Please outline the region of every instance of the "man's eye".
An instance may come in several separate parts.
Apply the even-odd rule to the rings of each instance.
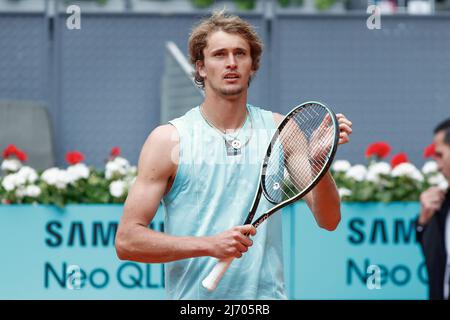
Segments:
[[[217,53],[215,53],[214,56],[221,56],[225,55],[221,52]]]

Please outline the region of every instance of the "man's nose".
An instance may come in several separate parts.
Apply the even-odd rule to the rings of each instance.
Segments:
[[[235,69],[237,66],[236,59],[233,53],[231,53],[228,55],[227,64],[227,68]]]

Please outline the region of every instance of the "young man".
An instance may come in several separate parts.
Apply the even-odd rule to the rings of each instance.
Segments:
[[[241,225],[248,214],[257,186],[261,161],[272,134],[283,116],[247,104],[247,93],[251,78],[258,69],[262,48],[262,43],[250,25],[238,17],[219,12],[214,14],[194,28],[189,40],[190,58],[196,69],[195,80],[205,90],[205,99],[200,106],[192,109],[183,116],[156,128],[150,135],[144,145],[139,159],[138,176],[126,200],[124,213],[116,238],[116,248],[119,258],[148,263],[165,263],[166,287],[168,298],[175,299],[285,299],[282,258],[281,215],[274,215],[257,230],[250,225]],[[328,230],[335,230],[340,220],[340,200],[332,177],[328,173],[306,198],[307,202],[320,226]],[[230,257],[240,258],[248,250],[244,258],[235,260],[215,291],[209,292],[201,286],[201,282],[213,268],[218,259]],[[157,210],[162,199],[165,207],[165,234],[150,230],[148,226]],[[348,142],[351,131],[351,123],[342,114],[338,115],[341,130],[340,143]],[[260,204],[256,216],[268,208],[270,204],[264,199]],[[251,158],[260,161],[247,161]]]
[[[425,259],[428,274],[429,290],[429,298],[433,300],[442,299],[449,299],[450,273],[450,194],[449,189],[443,190],[438,187],[432,187],[422,193],[420,197],[421,211],[417,221],[417,237],[421,245]],[[439,171],[443,174],[450,186],[450,118],[437,126],[434,131],[435,158],[438,165]]]

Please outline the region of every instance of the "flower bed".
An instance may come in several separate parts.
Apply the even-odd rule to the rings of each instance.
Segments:
[[[390,162],[385,161],[391,150],[390,146],[386,143],[382,142],[377,142],[368,146],[365,154],[368,160],[368,165],[358,164],[352,166],[347,160],[338,160],[333,163],[332,172],[340,193],[341,198],[345,201],[364,202],[380,201],[385,203],[395,201],[418,201],[421,192],[432,186],[437,186],[445,190],[449,186],[443,175],[439,172],[437,164],[434,160],[427,160],[420,170],[409,161],[406,153],[399,153],[392,156]],[[424,150],[424,158],[428,159],[434,157],[434,145],[429,145]]]
[[[80,203],[123,203],[131,186],[135,180],[137,172],[136,167],[129,164],[128,160],[120,156],[120,148],[114,146],[103,171],[83,164],[85,157],[81,152],[75,151],[66,153],[67,168],[63,169],[54,167],[43,171],[37,171],[30,167],[22,164],[27,160],[27,154],[13,145],[9,145],[3,152],[4,159],[1,166],[4,175],[0,180],[0,198],[2,204],[49,204],[62,207],[67,204]]]
[[[52,168],[42,171],[37,171],[23,164],[27,162],[27,154],[13,145],[9,145],[3,152],[3,161],[1,167],[4,174],[0,181],[0,199],[2,204],[52,204],[61,207],[67,204],[80,203],[124,203],[129,190],[136,178],[137,168],[129,164],[128,160],[120,156],[120,148],[116,147],[112,149],[103,171],[89,166],[84,163],[85,157],[81,152],[75,151],[66,153],[67,168]],[[332,174],[336,182],[342,201],[368,202],[417,201],[421,192],[431,186],[438,186],[445,190],[448,186],[447,182],[438,170],[436,162],[429,159],[420,170],[409,161],[406,153],[400,153],[393,156],[389,162],[385,161],[391,150],[390,146],[383,142],[377,142],[368,146],[365,154],[368,160],[368,164],[351,164],[345,160],[336,160],[331,169]],[[431,145],[424,149],[424,158],[433,158],[435,148]]]

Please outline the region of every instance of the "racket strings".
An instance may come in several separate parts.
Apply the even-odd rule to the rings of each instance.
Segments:
[[[285,162],[286,169],[284,171],[283,184],[282,182],[283,188],[279,189],[285,197],[291,197],[299,193],[307,187],[310,182],[318,175],[322,166],[319,164],[315,163],[311,165],[307,163],[306,159],[297,159],[299,157],[291,156],[289,161]],[[273,180],[280,181],[282,178],[279,176]],[[277,196],[277,200],[280,200],[281,196]],[[298,164],[303,162],[303,166]],[[287,192],[283,192],[286,188]]]
[[[327,162],[334,140],[332,122],[327,110],[324,107],[317,111],[317,105],[312,108],[304,108],[292,116],[281,130],[273,145],[272,151],[268,160],[265,174],[266,176],[264,181],[266,193],[272,201],[279,202],[283,200],[297,195],[307,188],[322,171]]]
[[[319,165],[321,168],[326,161],[325,157],[317,159],[318,158],[310,157],[309,159],[310,163],[315,165]],[[316,144],[316,149],[320,149],[323,150],[325,146],[329,146],[329,141],[326,141],[324,136],[318,138],[321,140],[319,140],[317,146]],[[284,149],[285,149],[289,152],[291,152],[291,153],[296,150],[289,146],[292,145],[291,141],[286,141]],[[311,135],[313,134],[309,132],[308,132],[307,133]],[[332,139],[332,136],[328,137]]]
[[[308,113],[309,118],[302,117],[302,120],[305,121],[302,129],[308,144],[304,149],[308,149],[308,163],[304,158],[304,162],[297,162],[306,166],[310,165],[313,172],[312,180],[319,173],[325,164],[328,158],[328,152],[332,144],[333,138],[332,131],[327,129],[324,125],[323,116],[321,117],[316,111],[312,116],[308,111],[310,110],[305,108],[305,113]],[[291,135],[284,144],[284,147],[288,153],[292,154],[296,152],[302,154],[297,149],[299,145],[294,140],[295,135]],[[302,172],[295,166],[295,162],[291,160],[287,162],[290,167],[298,172]],[[326,134],[322,134],[324,129]],[[314,142],[312,140],[315,133]],[[320,155],[316,155],[318,152]],[[321,131],[318,132],[319,128]]]
[[[318,159],[311,157],[307,158],[303,158],[297,159],[298,158],[293,158],[287,159],[286,164],[285,162],[288,172],[294,172],[303,174],[301,178],[291,174],[289,177],[299,190],[294,192],[297,193],[301,190],[305,189],[306,187],[312,179],[319,174],[321,169],[325,163],[327,159]],[[286,150],[288,154],[294,154],[299,151],[294,149],[289,145],[292,145],[291,141],[286,142],[288,143],[284,143],[284,150]],[[299,167],[302,165],[311,170],[306,171]],[[307,167],[309,165],[312,167]]]

